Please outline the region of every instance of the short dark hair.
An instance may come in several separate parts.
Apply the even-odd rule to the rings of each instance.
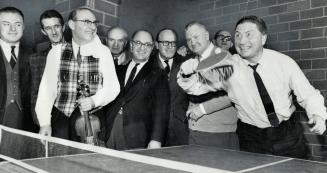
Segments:
[[[145,29],[139,29],[137,30],[133,33],[131,38],[133,42],[135,35],[136,37],[136,33],[137,34],[140,32],[146,32],[151,36],[153,43],[154,41],[154,39],[150,31],[149,31]]]
[[[178,37],[177,33],[174,29],[170,28],[164,28],[162,29],[157,33],[156,37],[156,41],[159,41],[159,37],[161,33],[162,32],[168,30],[166,31],[170,31],[175,35],[176,41],[178,41]]]
[[[75,20],[76,16],[78,11],[87,10],[93,13],[93,11],[89,8],[85,7],[82,7],[72,10],[70,14],[69,15],[68,20]]]
[[[42,29],[43,27],[42,21],[43,19],[52,18],[58,18],[60,21],[60,23],[63,27],[64,23],[64,20],[62,16],[58,11],[54,10],[47,10],[43,12],[40,17],[40,22]]]
[[[248,22],[255,24],[260,32],[263,34],[267,34],[267,28],[266,24],[263,19],[262,19],[259,17],[252,15],[248,16],[243,16],[236,24],[235,29],[236,31],[237,26],[243,23]]]
[[[21,10],[18,9],[14,7],[8,6],[10,7],[5,7],[0,9],[0,14],[3,13],[14,13],[19,14],[22,18],[24,22],[24,15]]]

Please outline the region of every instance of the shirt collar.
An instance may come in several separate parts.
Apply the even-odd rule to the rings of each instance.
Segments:
[[[163,61],[165,61],[160,54],[159,52],[159,59],[164,66],[167,64]],[[173,61],[173,58],[169,58],[168,61],[168,62],[170,66]]]
[[[5,55],[8,60],[10,60],[11,56],[11,46],[16,46],[15,50],[15,54],[18,59],[19,45],[20,45],[18,41],[16,44],[12,45],[9,44],[1,39],[0,40],[0,44]]]
[[[212,44],[211,41],[209,45],[201,55],[201,57],[200,61],[201,61],[209,57],[211,53],[211,52],[214,48],[213,42]]]

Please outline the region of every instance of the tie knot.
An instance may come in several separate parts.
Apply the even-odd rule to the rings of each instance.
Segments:
[[[249,65],[255,72],[257,68],[259,64],[259,63],[258,63],[254,65]]]
[[[14,52],[16,46],[11,46],[11,52]]]
[[[134,67],[134,68],[138,68],[136,67],[141,63],[136,63]]]

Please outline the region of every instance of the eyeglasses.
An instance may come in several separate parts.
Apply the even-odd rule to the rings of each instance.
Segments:
[[[62,28],[62,26],[58,24],[51,26],[45,26],[44,29],[43,27],[44,31],[49,32],[52,30],[57,30]]]
[[[132,41],[135,46],[136,47],[140,47],[144,46],[145,48],[149,49],[153,47],[153,43],[143,43],[139,41],[133,41],[135,40]]]
[[[173,47],[176,47],[176,42],[174,41],[158,41],[158,43],[160,43],[164,46],[169,46],[169,45]]]
[[[218,35],[218,37],[216,37],[220,40],[225,42],[230,41],[232,40],[231,36]]]
[[[92,26],[93,25],[98,26],[99,22],[100,21],[92,21],[85,19],[87,20],[76,20],[78,19],[72,21],[79,21],[83,23],[84,25],[88,26]]]

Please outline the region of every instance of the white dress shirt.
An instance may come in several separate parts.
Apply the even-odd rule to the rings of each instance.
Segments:
[[[129,63],[126,73],[125,80],[124,84],[126,85],[126,84],[131,72],[135,65],[136,64],[134,60],[133,60]],[[134,80],[137,75],[142,68],[146,63],[148,61],[140,63],[139,64],[137,67],[137,69],[133,79]]]
[[[292,100],[291,92],[293,91],[296,96],[298,102],[306,111],[309,118],[314,114],[321,116],[325,121],[327,117],[326,108],[324,105],[324,99],[320,92],[313,87],[311,85],[295,61],[288,56],[272,50],[264,49],[257,70],[272,100],[277,115],[280,122],[284,120],[288,120],[295,110],[295,107]],[[198,77],[197,75],[191,76],[192,80],[185,79],[180,75],[178,75],[178,82],[183,89],[190,94],[200,94],[219,89],[223,89],[227,91],[230,99],[234,102],[238,112],[238,116],[242,122],[247,123],[262,128],[271,127],[270,123],[268,119],[258,91],[253,74],[252,68],[248,66],[249,62],[240,57],[237,53],[230,58],[226,59],[218,64],[223,65],[233,65],[234,73],[227,81],[210,85],[211,84],[205,84],[193,79]]]
[[[10,62],[11,56],[11,46],[15,46],[15,49],[14,49],[17,60],[19,56],[18,57],[19,49],[19,42],[14,45],[11,45],[1,39],[0,40],[0,44],[2,48],[4,54],[8,62]]]

